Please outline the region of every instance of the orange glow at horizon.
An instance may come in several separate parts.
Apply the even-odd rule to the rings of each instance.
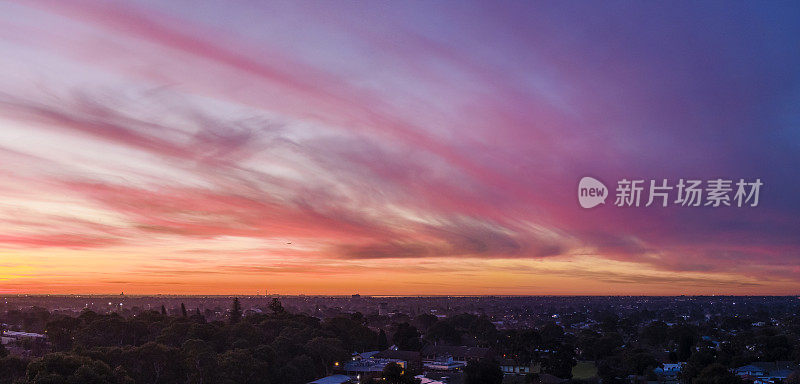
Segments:
[[[223,3],[194,7],[133,1],[116,4],[82,2],[0,3],[0,147],[0,294],[254,294],[265,289],[278,294],[453,295],[666,295],[727,294],[800,294],[800,221],[797,95],[798,50],[779,49],[778,38],[795,44],[797,33],[778,22],[733,22],[758,15],[746,11],[708,26],[707,18],[681,14],[682,30],[634,14],[637,7],[599,7],[591,14],[626,22],[609,29],[577,22],[548,3],[517,4],[528,12],[482,9],[466,2],[460,12],[440,12],[440,3],[380,3],[354,4],[263,3],[256,7]],[[576,185],[584,175],[609,183],[609,203],[614,200],[613,181],[625,179],[745,178],[765,181],[759,207],[615,207],[610,203],[583,210],[576,200]],[[754,35],[747,25],[765,29]]]

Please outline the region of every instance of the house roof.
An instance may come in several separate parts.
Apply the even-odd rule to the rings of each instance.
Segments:
[[[336,384],[351,383],[351,378],[346,375],[332,375],[313,381],[307,384]]]
[[[420,352],[415,351],[411,351],[393,350],[388,350],[382,351],[372,356],[372,357],[377,358],[397,359],[402,360],[409,362],[416,362],[420,361]]]
[[[751,372],[763,372],[763,374],[759,374],[760,377],[787,377],[794,371],[800,369],[799,365],[792,362],[784,361],[779,361],[777,362],[751,362],[750,364],[736,368],[735,372],[740,375]]]
[[[747,365],[737,368],[737,371],[742,370],[750,370],[757,369],[769,371],[774,370],[794,370],[798,368],[798,365],[792,362],[788,361],[778,361],[776,362],[752,362]]]
[[[345,363],[343,369],[347,372],[381,372],[388,364],[393,363],[398,363],[400,360],[394,359],[368,358],[370,359],[366,359],[351,361]]]
[[[438,356],[447,355],[455,357],[476,358],[488,358],[493,356],[493,351],[489,348],[458,346],[442,346],[428,345],[422,349],[422,355],[436,355]]]
[[[24,332],[14,331],[3,331],[2,334],[3,336],[12,337],[17,337],[38,338],[46,338],[46,335],[37,333]]]
[[[354,356],[357,356],[363,359],[369,358],[374,356],[381,352],[378,351],[370,351],[366,352],[354,354]]]

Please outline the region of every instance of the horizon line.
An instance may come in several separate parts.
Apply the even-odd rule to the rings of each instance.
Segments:
[[[394,295],[380,294],[279,294],[173,294],[166,293],[150,294],[99,293],[72,293],[68,294],[28,293],[0,293],[0,297],[79,297],[83,296],[94,297],[207,297],[235,297],[256,298],[289,297],[349,298],[358,297],[364,298],[375,297],[395,298],[456,297],[467,298],[510,297],[796,297],[800,299],[800,294],[770,294],[752,295],[730,294],[681,294],[669,295],[647,294],[568,294],[415,294],[398,294]]]

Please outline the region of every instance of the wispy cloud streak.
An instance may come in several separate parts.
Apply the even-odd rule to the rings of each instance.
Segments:
[[[281,286],[288,292],[340,290],[347,284],[336,275],[360,276],[366,289],[377,289],[370,276],[389,274],[399,264],[431,263],[416,271],[442,281],[431,293],[447,292],[464,272],[476,278],[475,291],[517,292],[525,284],[510,275],[528,274],[530,279],[546,278],[547,267],[506,269],[521,262],[554,266],[579,260],[580,268],[558,268],[546,279],[593,279],[607,282],[607,288],[584,283],[586,293],[659,292],[673,282],[705,287],[703,292],[769,290],[755,281],[777,278],[776,292],[799,287],[800,219],[793,168],[800,163],[797,132],[800,53],[784,48],[796,44],[800,29],[797,6],[684,4],[663,10],[657,5],[506,4],[489,9],[482,3],[392,4],[346,4],[276,3],[255,7],[245,3],[171,4],[40,1],[0,5],[0,166],[3,230],[0,245],[44,260],[63,253],[61,268],[76,289],[102,290],[139,281],[143,291],[163,288],[160,278],[173,277],[188,291],[217,290],[242,272],[255,277],[236,286],[242,289],[259,275],[296,276],[298,281]],[[573,187],[587,173],[608,181],[624,178],[763,178],[762,205],[755,209],[579,209]],[[110,266],[137,279],[106,279],[74,262],[83,257],[101,258],[117,254]],[[422,287],[413,275],[400,274],[390,287]],[[34,266],[27,279],[41,281]],[[451,269],[451,263],[467,263],[470,267]],[[645,273],[622,271],[634,265]]]

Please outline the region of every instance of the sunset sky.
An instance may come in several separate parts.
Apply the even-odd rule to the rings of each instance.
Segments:
[[[253,293],[318,294],[799,294],[800,286],[800,2],[563,2],[372,1],[362,2],[154,1],[25,1],[0,3],[0,293],[248,294]],[[587,210],[577,205],[577,181],[588,174],[613,186],[620,179],[761,179],[763,183],[758,207],[614,207],[612,202]]]

